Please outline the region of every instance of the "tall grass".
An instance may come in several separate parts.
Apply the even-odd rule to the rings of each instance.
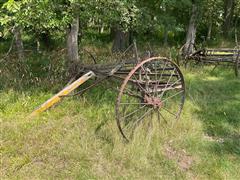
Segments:
[[[40,77],[42,70],[36,67],[31,77],[21,78],[9,71],[4,71],[4,76],[1,80],[0,102],[1,132],[1,178],[6,179],[127,179],[239,179],[240,155],[240,80],[235,77],[233,71],[227,68],[217,68],[212,73],[212,67],[196,67],[189,70],[182,69],[184,74],[187,87],[187,97],[181,119],[171,128],[162,122],[161,127],[156,126],[147,134],[140,130],[136,132],[134,139],[127,143],[122,138],[117,128],[115,120],[114,107],[117,94],[109,89],[106,90],[106,83],[89,91],[80,97],[65,98],[60,104],[34,119],[27,118],[30,112],[64,86],[65,81],[49,81],[50,76],[44,75]],[[16,77],[16,82],[22,78],[21,83],[11,83],[10,78]],[[29,79],[36,79],[30,84]],[[43,63],[44,59],[35,63]]]

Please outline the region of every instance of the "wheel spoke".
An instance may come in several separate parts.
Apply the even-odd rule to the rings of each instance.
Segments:
[[[142,119],[144,119],[145,116],[150,113],[153,109],[149,109],[148,111],[144,113],[145,114],[140,117],[140,118],[133,122],[132,127],[135,127],[132,129],[135,129],[136,125],[139,124]],[[130,122],[127,126],[125,126],[123,130],[124,130],[128,129],[131,124]]]
[[[159,114],[165,122],[165,123],[169,123],[167,121],[161,113],[159,109],[158,108],[158,112]]]
[[[171,88],[177,83],[182,80],[180,79],[179,79],[176,81],[168,87],[166,87],[163,89],[163,93],[169,88]]]
[[[171,79],[173,74],[174,74],[175,68],[174,69],[171,74],[169,79],[168,80],[168,81],[164,89],[166,89],[166,88],[168,85]],[[165,91],[163,91],[160,96],[160,98],[162,98]]]
[[[133,75],[134,79],[135,79],[137,84],[142,91],[146,93],[148,92],[140,85],[140,84],[137,79],[135,75]]]
[[[142,97],[140,95],[136,94],[129,89],[127,88],[124,89],[128,92],[122,92],[129,95],[135,97],[142,99]]]
[[[165,70],[166,66],[166,61],[164,64],[164,67],[161,73],[157,86],[159,86],[159,84],[162,78],[162,76]],[[157,96],[159,96],[158,92],[157,91]]]
[[[145,105],[136,110],[121,118],[122,119],[124,119],[132,115],[145,107],[147,106]]]
[[[177,117],[177,115],[171,112],[171,111],[164,107],[160,108],[164,110],[175,117]]]
[[[122,105],[147,105],[147,103],[119,103]]]
[[[157,88],[159,83],[158,79],[158,75],[156,62],[155,60],[155,79],[156,83],[154,87],[155,91],[154,94],[155,98],[157,94]]]
[[[160,125],[160,113],[158,109],[157,114],[157,118]]]
[[[168,97],[162,101],[162,103],[169,99],[174,97],[183,92],[185,90],[182,90],[177,93],[169,97]]]

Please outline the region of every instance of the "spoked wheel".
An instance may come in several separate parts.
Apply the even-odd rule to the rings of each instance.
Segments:
[[[165,58],[159,57],[154,57],[148,59],[141,62],[133,68],[125,79],[120,89],[116,104],[116,118],[118,127],[123,137],[127,140],[131,139],[135,131],[140,128],[149,128],[149,125],[153,125],[153,121],[157,121],[159,123],[172,123],[178,119],[182,110],[185,98],[185,88],[184,79],[182,74],[179,68],[176,64],[169,60]]]

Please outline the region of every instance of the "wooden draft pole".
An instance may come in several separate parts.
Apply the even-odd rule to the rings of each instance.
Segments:
[[[67,95],[73,91],[75,89],[92,77],[96,75],[91,71],[89,71],[89,72],[85,74],[69,85],[63,89],[55,95],[49,99],[44,103],[41,105],[30,114],[30,118],[31,118],[37,115],[53,106],[54,104],[58,103],[61,99],[63,97]]]

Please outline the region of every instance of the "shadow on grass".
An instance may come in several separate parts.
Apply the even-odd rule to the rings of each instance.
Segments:
[[[198,74],[193,78],[187,79],[187,93],[191,100],[195,102],[199,108],[195,112],[199,118],[203,123],[203,127],[206,135],[216,140],[221,139],[221,142],[214,143],[211,147],[212,150],[220,155],[224,154],[222,153],[236,154],[240,156],[240,78],[235,77],[232,70],[221,68],[219,68],[213,71],[208,71],[204,74]]]

